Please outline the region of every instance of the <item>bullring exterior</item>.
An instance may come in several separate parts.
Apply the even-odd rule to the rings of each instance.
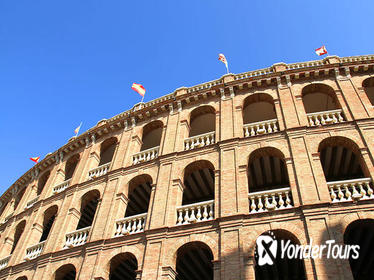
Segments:
[[[29,279],[115,279],[170,280],[305,279],[370,279],[374,268],[374,196],[373,192],[374,120],[374,55],[349,57],[329,56],[321,60],[290,64],[278,63],[265,69],[238,74],[228,74],[217,80],[187,88],[183,87],[154,101],[136,104],[133,108],[110,119],[101,120],[95,126],[47,156],[18,179],[0,198],[0,279],[22,280]],[[297,244],[319,244],[332,239],[339,244],[360,244],[359,259],[332,259],[324,255],[322,259],[281,259],[277,255],[274,265],[258,266],[256,250],[256,238],[270,230],[278,240],[289,240]]]

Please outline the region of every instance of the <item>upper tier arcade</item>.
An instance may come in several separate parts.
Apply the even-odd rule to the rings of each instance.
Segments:
[[[216,80],[188,88],[182,87],[169,94],[149,102],[135,104],[132,108],[109,119],[104,119],[78,137],[73,137],[62,147],[48,155],[19,178],[0,198],[0,279],[22,279],[20,271],[35,271],[26,278],[40,279],[49,273],[56,279],[74,279],[78,274],[81,279],[186,279],[175,277],[190,271],[197,271],[196,279],[223,279],[222,275],[232,275],[236,279],[253,279],[241,277],[247,273],[268,275],[269,271],[262,270],[257,267],[254,254],[254,239],[267,230],[275,229],[275,238],[281,239],[289,235],[293,243],[304,244],[320,232],[329,223],[313,221],[318,216],[331,216],[333,221],[344,220],[344,227],[330,232],[342,232],[354,218],[346,218],[349,213],[364,216],[373,214],[374,182],[374,55],[341,58],[337,56],[329,56],[321,60],[293,64],[277,63],[268,68],[239,74],[227,74]],[[303,274],[316,275],[325,270],[308,261],[298,263],[298,273],[288,264],[283,264],[294,279],[305,279]],[[236,245],[242,250],[234,261],[224,261],[227,252],[235,254]],[[246,272],[237,277],[237,269],[229,269],[243,262]],[[362,232],[361,224],[354,224],[350,229]],[[160,260],[157,268],[150,259],[157,256]],[[352,240],[359,235],[352,233],[346,240]],[[352,271],[357,274],[361,268],[357,264]],[[331,278],[335,271],[325,273]],[[200,262],[189,261],[198,258]]]

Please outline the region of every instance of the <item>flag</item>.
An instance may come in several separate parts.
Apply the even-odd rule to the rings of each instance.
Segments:
[[[225,54],[219,54],[218,60],[219,60],[225,64],[227,68],[227,66],[228,64],[226,59],[224,55]]]
[[[79,126],[74,130],[75,135],[77,136],[81,127],[82,123],[82,121]]]
[[[321,47],[316,49],[315,51],[317,55],[321,56],[327,54],[327,51],[325,46],[323,46]]]
[[[144,97],[146,91],[144,87],[140,84],[134,83],[133,84],[131,88],[137,92],[142,96]]]
[[[40,156],[36,157],[32,157],[29,159],[36,163],[38,163],[40,158]]]
[[[225,64],[227,70],[227,74],[228,72],[229,74],[228,63],[225,56],[223,55],[225,54],[220,53],[222,54],[219,54],[218,60],[219,60]]]

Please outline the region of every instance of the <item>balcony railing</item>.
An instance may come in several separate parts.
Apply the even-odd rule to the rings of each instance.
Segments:
[[[30,208],[38,201],[39,197],[38,195],[37,197],[36,197],[33,199],[27,202],[25,209],[26,207],[26,209]]]
[[[288,208],[294,207],[293,205],[290,187],[286,187],[288,188],[283,188],[265,191],[254,192],[247,195],[250,201],[250,209],[251,209],[250,213],[257,213]]]
[[[203,134],[201,134],[196,136],[190,137],[184,140],[184,144],[185,150],[190,150],[196,148],[207,146],[215,143],[215,131]]]
[[[372,179],[368,178],[361,178],[363,179],[343,180],[344,181],[326,182],[329,188],[330,196],[333,202],[355,201],[359,200],[370,199],[374,199],[373,190],[370,185]]]
[[[93,179],[100,176],[104,175],[108,172],[110,165],[111,162],[104,164],[99,166],[95,168],[90,170],[88,175],[89,179]]]
[[[159,151],[159,146],[158,146],[140,152],[133,155],[132,162],[133,165],[143,162],[149,161],[154,159],[158,157]]]
[[[11,255],[8,256],[0,260],[0,270],[5,268],[5,266],[6,268],[8,264],[10,259]]]
[[[269,120],[252,123],[247,124],[243,125],[244,133],[245,137],[266,134],[279,131],[278,130],[278,123],[277,119],[271,119],[273,120]]]
[[[343,122],[344,121],[343,114],[341,108],[337,110],[325,111],[321,112],[309,113],[307,114],[308,120],[310,126],[316,126],[330,124]]]
[[[214,219],[214,200],[208,200],[210,201],[206,201],[177,207],[177,217],[178,215],[177,221],[177,225],[185,224],[189,224],[202,221],[210,220]]]
[[[116,221],[116,228],[115,237],[119,236],[137,233],[142,232],[144,231],[147,214],[148,213],[144,213],[142,214],[136,215],[128,217],[122,218]]]
[[[42,252],[45,244],[45,241],[43,241],[26,249],[26,254],[25,259],[28,260],[34,259],[41,255]]]
[[[69,187],[71,180],[70,178],[69,180],[67,180],[63,182],[62,183],[57,185],[58,186],[53,187],[53,192],[54,194],[59,193],[63,191],[68,187]]]
[[[85,228],[83,228],[66,234],[66,237],[65,248],[69,248],[79,246],[85,244],[88,238],[89,232],[91,228],[91,226]]]

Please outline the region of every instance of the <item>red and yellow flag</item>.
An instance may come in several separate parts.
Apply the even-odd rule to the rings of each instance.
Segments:
[[[38,163],[40,158],[40,156],[36,157],[32,157],[29,159],[36,163]]]

